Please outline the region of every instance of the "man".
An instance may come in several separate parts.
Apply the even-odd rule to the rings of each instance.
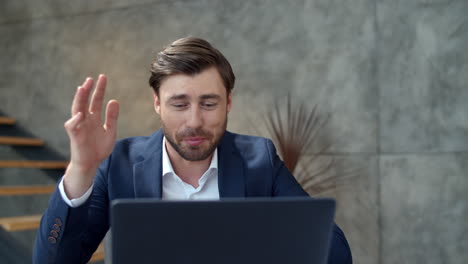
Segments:
[[[177,40],[160,52],[151,67],[150,85],[154,90],[154,107],[161,120],[162,129],[150,136],[124,139],[115,143],[118,112],[118,101],[112,100],[107,103],[104,126],[100,120],[107,77],[100,75],[89,104],[88,99],[93,87],[93,80],[89,78],[77,89],[71,109],[71,117],[64,125],[70,140],[71,160],[63,178],[50,199],[49,206],[42,218],[36,241],[33,258],[35,263],[86,263],[103,238],[109,227],[109,204],[112,199],[123,198],[159,197],[166,200],[187,199],[191,200],[241,197],[306,196],[306,194],[278,157],[271,141],[263,138],[234,134],[226,131],[227,117],[232,105],[232,91],[236,79],[229,63],[223,55],[205,40],[190,37]],[[351,253],[343,232],[335,224],[330,251],[329,263],[351,263]]]

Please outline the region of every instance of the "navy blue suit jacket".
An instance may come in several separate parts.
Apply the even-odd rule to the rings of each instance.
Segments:
[[[44,214],[37,235],[33,255],[33,263],[86,263],[102,240],[109,228],[109,205],[111,200],[121,198],[145,198],[149,197],[162,198],[162,142],[163,134],[160,130],[148,137],[137,137],[124,139],[117,142],[112,153],[101,165],[94,180],[94,185],[91,197],[82,205],[76,208],[70,207],[62,200],[58,187],[52,195],[48,207]],[[220,198],[234,197],[308,196],[300,186],[276,154],[276,150],[270,139],[235,134],[226,131],[218,147],[218,181]],[[342,230],[335,224],[333,232],[329,260],[330,264],[352,263],[350,249]]]

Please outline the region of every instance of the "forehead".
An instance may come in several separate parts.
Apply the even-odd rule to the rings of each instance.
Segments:
[[[178,74],[172,75],[166,78],[162,83],[160,87],[159,92],[161,99],[167,99],[175,95],[186,95],[189,97],[198,97],[202,95],[209,94],[216,94],[222,97],[226,96],[226,89],[224,85],[220,75],[217,69],[212,67],[205,70],[198,74],[194,75]]]

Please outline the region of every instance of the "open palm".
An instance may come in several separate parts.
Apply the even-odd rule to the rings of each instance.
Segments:
[[[99,165],[103,160],[109,156],[112,151],[116,138],[116,126],[119,108],[118,102],[114,100],[109,101],[107,104],[104,124],[102,121],[101,116],[106,84],[106,76],[100,75],[90,101],[89,97],[93,88],[93,78],[87,78],[83,84],[77,90],[73,102],[71,110],[72,117],[67,121],[64,126],[70,139],[70,144],[71,160],[65,176],[69,182],[71,176],[73,184],[80,186],[77,182],[87,183],[85,185],[89,185],[92,180]],[[71,167],[73,167],[73,172],[70,173]],[[76,174],[72,176],[66,174]]]

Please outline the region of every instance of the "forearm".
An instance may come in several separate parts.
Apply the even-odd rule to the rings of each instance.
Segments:
[[[96,175],[97,169],[99,164],[90,168],[83,168],[74,164],[72,161],[68,166],[64,176],[61,183],[63,187],[62,189],[70,200],[78,198],[83,196],[86,192],[92,186],[94,177]]]
[[[81,197],[75,198],[71,198],[66,194],[64,184],[64,180],[63,177],[59,183],[58,187],[62,198],[70,207],[75,208],[80,206],[84,204],[89,198],[91,194],[93,188],[93,184]]]

